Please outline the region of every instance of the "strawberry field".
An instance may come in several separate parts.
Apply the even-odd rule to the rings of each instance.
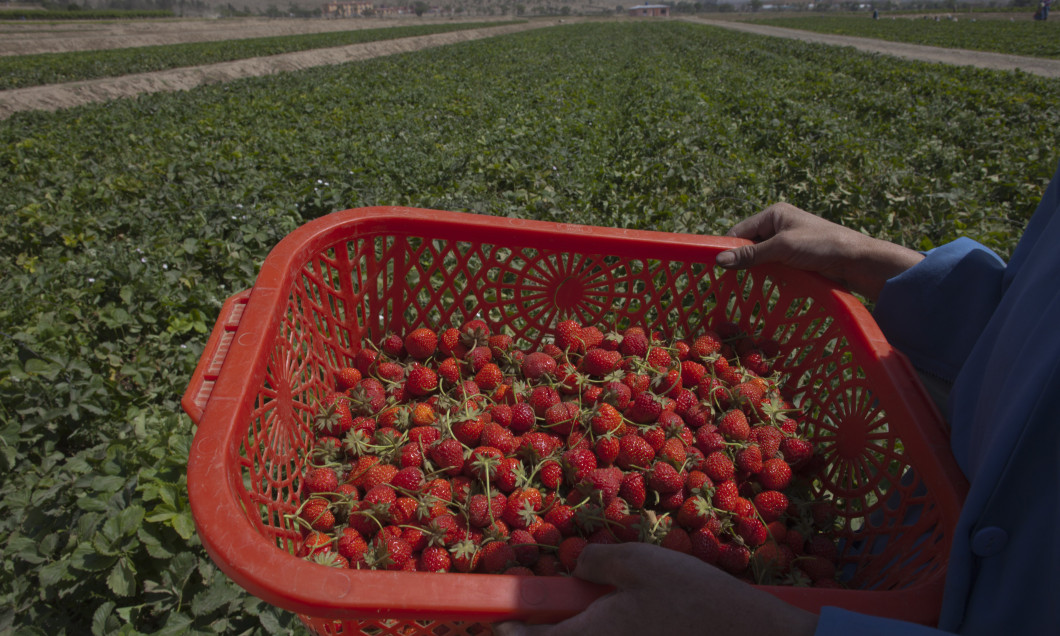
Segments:
[[[0,543],[4,555],[0,579],[0,630],[47,634],[120,633],[283,633],[300,628],[297,620],[250,597],[217,571],[199,544],[188,507],[184,474],[192,430],[178,403],[224,298],[253,284],[257,266],[276,242],[306,221],[348,207],[397,204],[523,218],[697,233],[721,233],[736,220],[780,198],[880,237],[923,249],[965,234],[1008,254],[1056,165],[1059,83],[1030,76],[920,64],[679,23],[570,25],[357,64],[247,80],[182,93],[158,94],[53,113],[22,113],[0,123],[0,249],[5,255],[0,314],[0,469]]]

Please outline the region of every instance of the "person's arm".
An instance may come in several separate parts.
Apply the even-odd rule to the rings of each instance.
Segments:
[[[831,222],[786,203],[777,203],[757,214],[736,224],[726,235],[753,240],[753,244],[722,252],[716,259],[719,266],[736,269],[769,263],[777,263],[794,268],[816,272],[871,300],[876,299],[887,280],[917,264],[924,257],[920,253],[893,243],[877,239]]]

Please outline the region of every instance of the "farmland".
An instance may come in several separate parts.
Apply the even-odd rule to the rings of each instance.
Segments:
[[[929,15],[893,17],[882,14],[880,20],[873,20],[865,16],[801,16],[775,17],[755,19],[757,23],[843,35],[872,38],[923,45],[984,51],[1036,57],[1060,58],[1060,24],[1053,22],[1033,22],[1022,16],[1005,19],[977,19],[974,14],[958,14],[955,20],[945,15],[940,19]]]
[[[1008,255],[1057,163],[1060,83],[1023,74],[948,68],[675,22],[574,24],[354,64],[241,80],[179,93],[150,95],[52,113],[19,113],[0,123],[0,249],[5,255],[0,314],[0,469],[0,543],[3,547],[0,628],[44,634],[123,633],[286,633],[297,621],[250,598],[219,573],[197,543],[182,476],[193,431],[178,402],[224,298],[253,284],[257,266],[275,243],[298,225],[332,211],[367,205],[407,205],[512,217],[694,233],[721,233],[735,221],[781,198],[858,229],[921,249],[968,235]]]

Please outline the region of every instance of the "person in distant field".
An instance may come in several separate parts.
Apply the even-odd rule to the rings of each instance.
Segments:
[[[1051,5],[1051,0],[1043,0],[1042,5],[1042,21],[1047,20],[1049,13]]]
[[[718,254],[717,265],[735,270],[772,262],[819,273],[876,302],[874,314],[887,339],[949,395],[944,414],[950,426],[950,448],[971,485],[954,532],[939,625],[927,627],[826,606],[819,615],[798,609],[687,554],[645,544],[588,545],[580,556],[574,576],[616,588],[576,616],[555,625],[499,624],[495,631],[502,636],[685,635],[737,636],[780,633],[790,636],[867,634],[924,636],[951,633],[975,636],[1060,634],[1060,543],[1055,539],[1060,522],[1060,246],[1060,173],[1058,169],[1008,263],[977,242],[963,238],[923,253],[863,235],[781,202],[735,225],[728,234],[755,242]]]
[[[878,20],[879,16],[878,9],[875,9],[874,7],[873,14],[873,18],[874,20]]]

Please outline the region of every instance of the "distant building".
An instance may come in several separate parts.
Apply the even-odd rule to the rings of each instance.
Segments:
[[[373,4],[369,2],[361,2],[349,1],[337,2],[327,2],[322,9],[323,16],[327,18],[345,18],[358,17],[370,12],[373,8]]]
[[[669,16],[670,7],[666,5],[637,5],[629,9],[629,16],[634,17],[665,17]]]

